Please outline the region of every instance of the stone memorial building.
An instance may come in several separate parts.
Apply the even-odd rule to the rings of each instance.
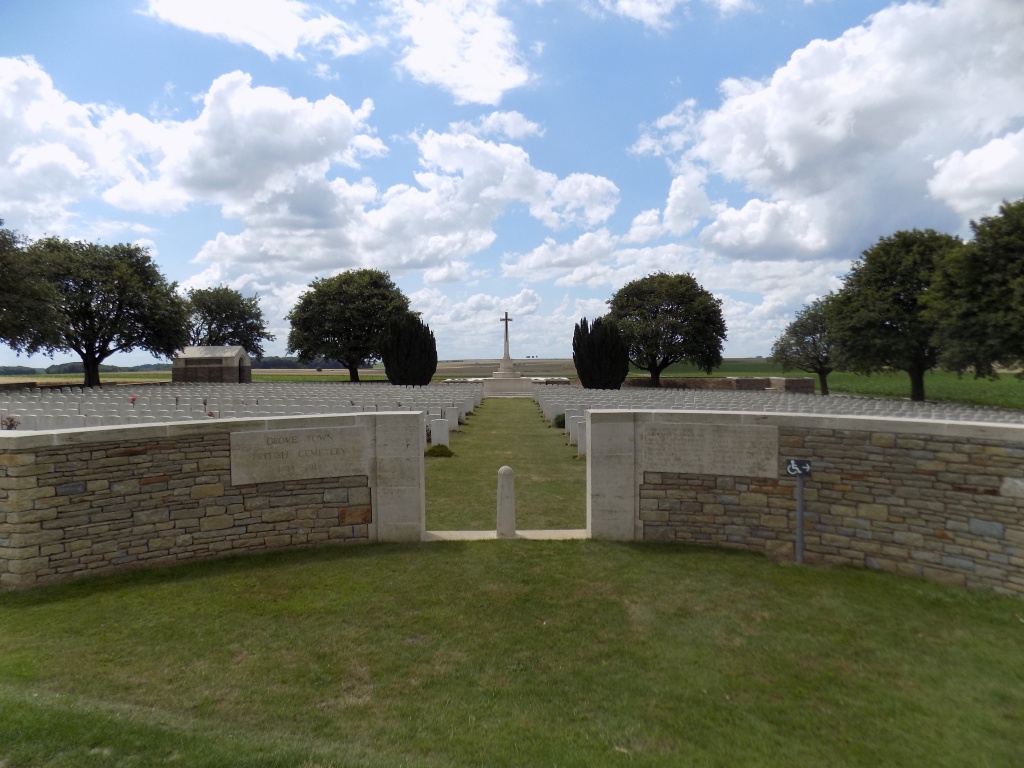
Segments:
[[[252,383],[252,366],[251,359],[243,347],[237,346],[188,346],[176,355],[172,362],[172,383]]]

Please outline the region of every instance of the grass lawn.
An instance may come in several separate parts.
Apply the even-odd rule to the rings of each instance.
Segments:
[[[517,540],[338,547],[200,563],[0,595],[0,767],[325,766],[1020,766],[1024,748],[1024,601],[852,569],[824,570],[775,565],[760,556],[671,545]],[[516,470],[520,527],[583,527],[583,464],[558,431],[547,427],[532,400],[488,400],[452,438],[453,459],[427,459],[428,528],[494,528],[497,469],[506,462]]]
[[[828,571],[776,565],[756,556],[667,545],[627,545],[593,542],[488,542],[358,546],[242,558],[0,595],[0,766],[18,766],[681,766],[1020,766],[1024,747],[1024,608],[1020,601],[850,569]]]
[[[521,529],[569,529],[586,527],[586,462],[575,458],[577,447],[569,446],[562,430],[549,427],[537,403],[530,399],[513,398],[484,400],[482,406],[469,415],[461,432],[450,432],[450,447],[455,455],[449,458],[425,458],[427,530],[494,530],[496,523],[496,498],[498,471],[505,464],[515,471],[517,527]]]

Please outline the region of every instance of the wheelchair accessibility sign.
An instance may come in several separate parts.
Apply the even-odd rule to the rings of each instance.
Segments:
[[[811,462],[803,459],[789,459],[786,466],[787,474],[791,476],[811,476]]]

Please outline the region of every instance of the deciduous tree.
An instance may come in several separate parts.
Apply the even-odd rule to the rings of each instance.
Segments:
[[[84,386],[99,386],[99,364],[114,353],[143,349],[157,356],[169,357],[187,344],[187,302],[175,292],[175,285],[166,281],[144,247],[128,244],[106,246],[51,237],[33,243],[27,248],[34,267],[49,286],[53,296],[54,323],[52,327],[35,326],[21,347],[29,352],[69,351],[78,354],[84,364]]]
[[[795,319],[775,341],[769,359],[784,371],[799,370],[816,374],[819,380],[819,388],[822,395],[829,395],[827,376],[836,368],[833,358],[831,337],[829,331],[829,307],[831,296],[814,301],[798,312]]]
[[[410,312],[395,315],[387,321],[380,343],[380,352],[386,375],[392,385],[425,386],[429,384],[437,368],[438,359],[435,338],[433,333],[417,314]]]
[[[925,400],[924,376],[938,364],[939,350],[935,341],[937,327],[932,315],[925,310],[924,297],[930,286],[938,264],[953,250],[961,246],[960,239],[928,229],[897,232],[880,240],[864,252],[846,277],[842,289],[833,297],[830,328],[839,369],[867,373],[888,369],[905,371],[911,379],[911,400]]]
[[[17,350],[25,348],[33,337],[47,337],[51,341],[55,324],[52,291],[27,254],[25,241],[16,232],[2,227],[4,221],[0,220],[0,340]]]
[[[596,318],[591,326],[585,317],[575,327],[573,339],[573,361],[582,386],[588,389],[619,389],[628,374],[629,364],[629,351],[613,319],[606,318]]]
[[[721,364],[723,343],[726,338],[726,326],[721,309],[721,302],[705,289],[689,274],[656,273],[627,284],[614,294],[609,303],[611,317],[615,319],[629,350],[629,359],[636,367],[651,372],[651,386],[660,387],[660,375],[668,366],[678,362],[687,362],[708,373]]]
[[[359,381],[359,367],[380,360],[380,339],[386,323],[391,317],[409,311],[409,301],[385,272],[372,269],[360,269],[341,273],[333,277],[314,280],[289,314],[291,329],[288,339],[288,352],[297,354],[300,362],[307,363],[318,358],[337,359],[347,368],[352,381]]]
[[[972,370],[977,376],[994,376],[997,366],[1019,369],[1024,363],[1024,199],[1013,203],[1004,202],[997,215],[970,222],[974,239],[947,253],[938,267],[927,302],[930,317],[937,328],[936,338],[942,350],[940,363],[946,368],[958,371]]]
[[[274,336],[268,332],[258,296],[244,297],[239,291],[224,286],[202,289],[190,289],[187,293],[189,308],[189,343],[194,346],[242,346],[254,360],[261,360],[264,354],[263,341],[274,341]]]

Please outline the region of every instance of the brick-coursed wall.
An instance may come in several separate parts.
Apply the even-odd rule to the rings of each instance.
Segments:
[[[416,481],[422,487],[422,473],[408,481],[414,492],[404,495],[403,479],[387,468],[395,466],[395,456],[368,462],[371,474],[238,485],[231,485],[230,424],[212,422],[194,427],[174,426],[95,430],[63,435],[59,445],[42,445],[43,437],[25,436],[25,447],[0,450],[0,587],[15,588],[147,565],[166,564],[243,552],[377,539],[376,500],[370,486],[379,469],[399,485],[383,489],[383,494],[416,507]],[[422,462],[417,414],[394,416],[408,425],[416,445],[393,450],[403,470]],[[268,420],[273,428],[288,428],[296,421]],[[412,509],[409,518],[422,517],[422,510]],[[356,418],[372,427],[376,419]],[[326,421],[337,422],[343,417],[327,417]]]
[[[785,474],[787,458],[811,460],[814,474],[805,481],[805,561],[809,564],[854,565],[943,582],[1024,595],[1024,429],[1019,427],[943,422],[882,421],[875,419],[727,414],[636,413],[631,417],[606,413],[591,424],[590,462],[608,491],[592,480],[588,505],[619,535],[603,536],[599,525],[594,537],[681,541],[759,551],[782,561],[795,558],[796,480]],[[777,476],[755,477],[689,472],[680,464],[678,472],[665,471],[666,457],[658,457],[659,472],[644,469],[643,436],[646,423],[676,423],[776,425],[778,438]],[[614,490],[616,472],[621,481],[631,475],[636,486],[633,498]],[[620,445],[601,456],[601,441],[610,437]],[[611,524],[616,508],[624,516],[617,529]]]

